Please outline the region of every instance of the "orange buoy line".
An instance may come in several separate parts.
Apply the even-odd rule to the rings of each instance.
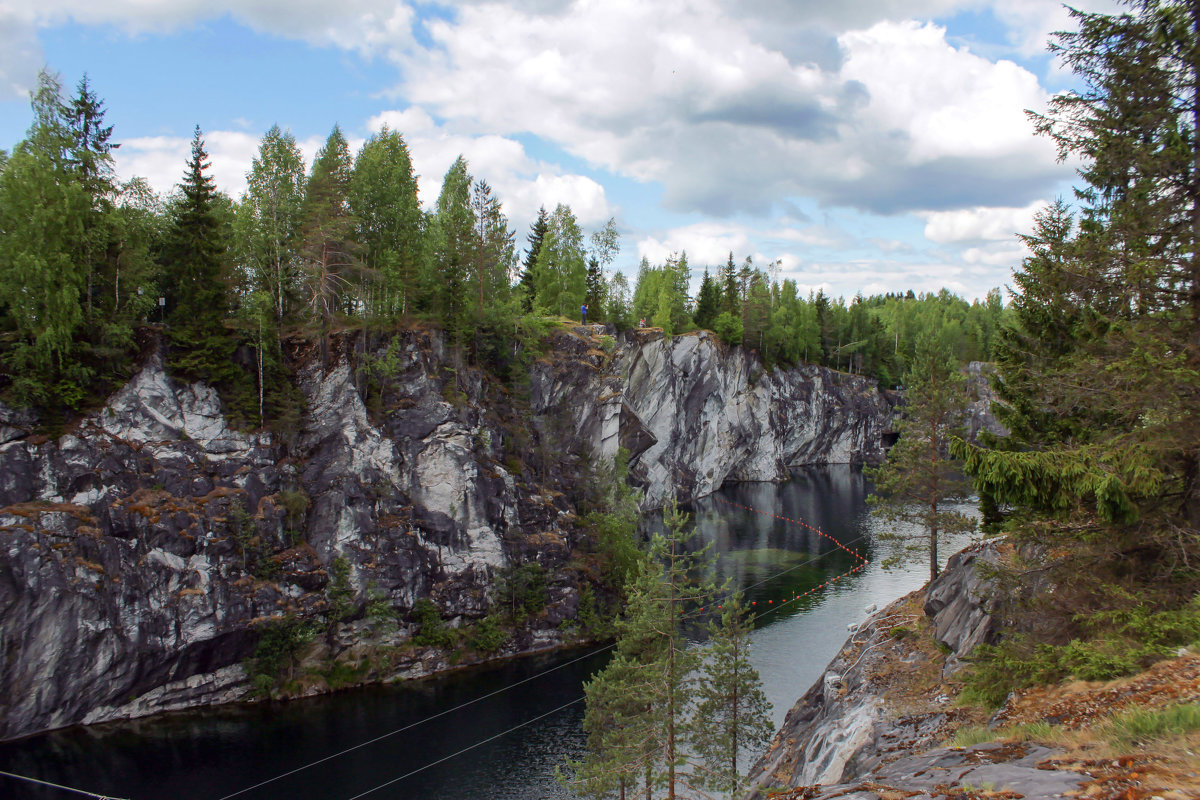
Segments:
[[[716,501],[747,511],[769,517],[805,528],[832,542],[835,546],[858,560],[857,565],[850,569],[821,583],[802,593],[795,594],[792,598],[782,601],[776,605],[773,600],[768,600],[767,604],[773,607],[754,617],[755,620],[775,609],[788,605],[828,587],[843,578],[847,577],[864,569],[868,562],[867,558],[855,550],[851,550],[834,537],[807,523],[756,509],[752,507],[715,497]],[[752,601],[750,606],[756,606],[758,601]],[[722,604],[717,608],[723,608]]]

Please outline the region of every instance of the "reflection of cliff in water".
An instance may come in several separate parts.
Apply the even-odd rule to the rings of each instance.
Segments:
[[[798,469],[786,484],[763,482],[728,484],[713,495],[699,499],[682,508],[691,515],[695,530],[690,546],[696,550],[708,544],[715,559],[718,579],[730,579],[732,586],[746,588],[747,600],[760,612],[759,605],[776,606],[791,599],[790,611],[803,610],[809,603],[794,599],[831,578],[846,573],[860,562],[814,529],[820,530],[847,546],[869,556],[864,519],[865,498],[870,486],[857,466],[839,465],[827,467]],[[645,526],[648,533],[662,531],[661,515],[649,516]]]

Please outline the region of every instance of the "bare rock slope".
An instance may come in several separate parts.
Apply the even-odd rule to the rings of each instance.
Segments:
[[[394,632],[373,632],[363,610],[372,594],[404,616],[419,598],[431,599],[451,626],[484,617],[501,574],[535,561],[547,574],[547,607],[497,654],[512,654],[554,646],[562,641],[561,623],[575,616],[582,578],[570,560],[583,539],[576,513],[589,462],[608,460],[624,446],[650,509],[674,493],[684,499],[709,493],[727,479],[778,480],[799,464],[862,461],[880,458],[892,408],[870,381],[815,367],[765,372],[755,359],[702,333],[669,338],[650,332],[617,343],[597,325],[557,333],[550,353],[533,364],[527,389],[517,389],[459,363],[434,332],[408,331],[373,346],[342,340],[327,365],[303,351],[297,356],[298,384],[307,406],[297,427],[274,434],[233,429],[213,388],[169,378],[159,351],[106,404],[55,439],[37,433],[32,418],[0,408],[0,741],[56,727],[246,698],[250,689],[243,666],[269,622],[297,619],[330,625],[319,645],[328,661],[352,657],[357,681],[419,675],[448,666],[444,655],[405,647],[414,627],[402,622]],[[334,564],[341,564],[355,614],[330,626]],[[359,645],[366,634],[384,637],[392,653],[385,663],[367,663]],[[389,365],[387,375],[372,386],[358,367],[364,350]]]

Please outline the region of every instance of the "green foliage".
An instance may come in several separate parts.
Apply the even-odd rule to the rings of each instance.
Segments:
[[[227,385],[237,381],[240,371],[233,363],[234,342],[224,327],[224,318],[229,309],[227,293],[228,234],[219,215],[217,195],[212,179],[207,173],[210,163],[198,125],[192,139],[191,154],[178,197],[172,210],[172,221],[161,253],[172,347],[169,364],[173,371],[189,379]]]
[[[257,532],[254,517],[239,503],[235,502],[230,505],[226,518],[226,528],[233,541],[242,560],[242,567],[255,577],[264,580],[273,580],[278,576],[279,564],[272,558],[273,550],[267,540]]]
[[[17,343],[6,358],[12,373],[24,379],[14,386],[17,402],[40,405],[62,402],[77,406],[90,375],[72,357],[75,335],[84,320],[82,305],[89,270],[76,256],[85,243],[85,219],[90,215],[91,197],[72,161],[72,136],[58,78],[42,71],[33,98],[34,122],[25,139],[17,145],[0,177],[0,302],[17,335]]]
[[[998,708],[1013,689],[1055,682],[1068,678],[1084,680],[1107,680],[1137,672],[1155,661],[1171,654],[1179,647],[1200,641],[1200,598],[1178,609],[1154,608],[1111,586],[1110,600],[1123,602],[1120,607],[1081,614],[1076,619],[1084,634],[1062,645],[1040,642],[1025,634],[1016,635],[996,645],[981,645],[972,656],[972,665],[967,673],[964,700]]]
[[[1138,709],[1117,716],[1103,726],[1102,733],[1105,739],[1116,748],[1123,751],[1146,748],[1148,743],[1170,737],[1183,736],[1200,731],[1200,704],[1188,703],[1154,710]]]
[[[703,765],[697,769],[696,784],[733,797],[744,789],[743,769],[739,767],[739,756],[755,756],[769,743],[773,730],[770,719],[770,707],[758,674],[749,658],[750,636],[753,628],[739,595],[725,601],[719,622],[714,620],[709,626],[709,642],[696,692],[696,705],[688,731],[690,745]]]
[[[740,317],[735,317],[727,311],[722,311],[713,322],[713,331],[726,343],[734,346],[742,344],[744,331]]]
[[[452,647],[456,639],[453,631],[446,626],[436,605],[427,598],[420,598],[415,603],[411,613],[411,618],[418,626],[418,631],[412,638],[413,643],[420,646],[443,647]]]
[[[288,532],[291,543],[294,546],[304,541],[303,530],[305,515],[310,504],[309,496],[301,489],[285,490],[280,491],[280,503],[285,513],[284,523]]]
[[[665,786],[670,797],[689,771],[685,742],[691,725],[704,725],[688,713],[696,697],[699,652],[686,646],[683,629],[699,617],[702,605],[723,591],[710,581],[711,563],[703,553],[685,553],[687,517],[673,505],[665,514],[667,536],[654,536],[650,558],[642,560],[628,588],[625,612],[619,621],[616,654],[609,664],[585,685],[587,704],[583,726],[587,735],[587,755],[558,772],[559,780],[576,793],[595,798],[630,792],[640,783],[648,794],[657,786]],[[717,727],[730,720],[725,703],[735,684],[744,691],[758,680],[744,669],[748,665],[743,660],[746,629],[738,627],[719,648],[705,674],[704,709],[715,717]],[[690,776],[694,783],[699,775],[712,776],[714,784],[724,785],[724,778],[706,768],[694,767]],[[727,748],[718,755],[724,774],[729,753]],[[748,729],[734,725],[744,735]]]
[[[575,317],[586,300],[587,284],[587,271],[582,232],[570,207],[560,203],[549,216],[546,230],[533,265],[533,281],[536,300],[534,308],[541,308],[560,317]]]
[[[386,635],[396,631],[398,620],[398,615],[387,594],[372,585],[368,585],[367,598],[365,616],[373,625],[377,635]]]
[[[274,697],[286,682],[292,680],[298,656],[305,645],[315,637],[316,631],[313,626],[295,617],[289,616],[273,618],[258,626],[259,639],[253,656],[243,664],[254,692],[261,696]]]
[[[330,579],[326,589],[326,593],[329,604],[329,621],[331,626],[335,626],[339,623],[349,620],[357,611],[357,606],[355,602],[355,593],[350,584],[349,578],[351,569],[349,561],[343,556],[339,555],[333,560],[330,570]]]
[[[499,575],[496,584],[496,602],[512,622],[516,623],[539,613],[545,608],[547,588],[545,570],[538,562],[532,562],[524,564],[510,566]]]
[[[272,314],[276,327],[292,309],[299,276],[297,270],[302,230],[305,183],[305,164],[294,136],[275,125],[262,138],[258,153],[247,176],[247,189],[237,209],[235,225],[237,253],[253,289],[269,296]]]
[[[299,253],[299,277],[303,299],[311,316],[317,323],[321,342],[322,364],[328,361],[328,335],[336,315],[351,304],[361,282],[361,264],[358,244],[354,237],[354,223],[349,204],[350,184],[353,168],[347,142],[339,126],[335,125],[314,161],[306,184],[302,211],[301,246]]]
[[[946,453],[948,439],[959,430],[967,401],[963,383],[945,346],[931,337],[924,337],[906,378],[907,389],[903,415],[898,425],[900,436],[883,465],[865,472],[875,484],[875,493],[869,498],[875,513],[891,522],[901,522],[917,526],[916,536],[894,529],[883,534],[882,539],[901,543],[902,553],[884,562],[885,568],[909,556],[924,555],[928,558],[931,580],[938,575],[938,546],[943,536],[974,530],[974,519],[946,507],[948,502],[967,499],[971,489],[962,477],[959,466]]]
[[[498,620],[494,616],[490,615],[478,621],[466,635],[465,640],[468,647],[481,654],[490,654],[499,650],[507,639],[507,635],[502,629]]]
[[[422,301],[417,295],[421,273],[425,269],[426,245],[416,179],[407,145],[399,132],[390,130],[386,125],[366,142],[356,157],[348,195],[349,204],[355,223],[357,240],[363,249],[363,261],[369,285],[365,291],[371,314],[387,319],[409,312]]]

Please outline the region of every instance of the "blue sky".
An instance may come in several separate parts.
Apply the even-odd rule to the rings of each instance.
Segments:
[[[432,203],[444,172],[459,152],[498,193],[522,244],[538,205],[570,204],[586,230],[614,216],[624,238],[616,267],[632,273],[642,255],[657,263],[685,249],[694,270],[750,255],[761,267],[778,261],[779,275],[835,295],[948,288],[970,299],[1006,282],[1024,253],[1018,239],[1042,204],[1070,193],[1073,165],[1057,163],[1051,143],[1034,137],[1023,109],[1037,109],[1072,80],[1044,52],[1048,32],[1070,26],[1064,9],[1049,0],[695,0],[510,0],[506,2],[406,3],[393,0],[48,0],[0,4],[0,147],[11,148],[29,126],[28,91],[44,63],[71,89],[85,71],[107,106],[123,178],[141,175],[166,192],[181,174],[193,125],[204,130],[219,187],[237,197],[262,134],[274,123],[293,131],[310,158],[336,121],[356,146],[385,122],[405,135],[421,178],[422,200]],[[1108,11],[1110,0],[1093,0],[1084,6]]]

